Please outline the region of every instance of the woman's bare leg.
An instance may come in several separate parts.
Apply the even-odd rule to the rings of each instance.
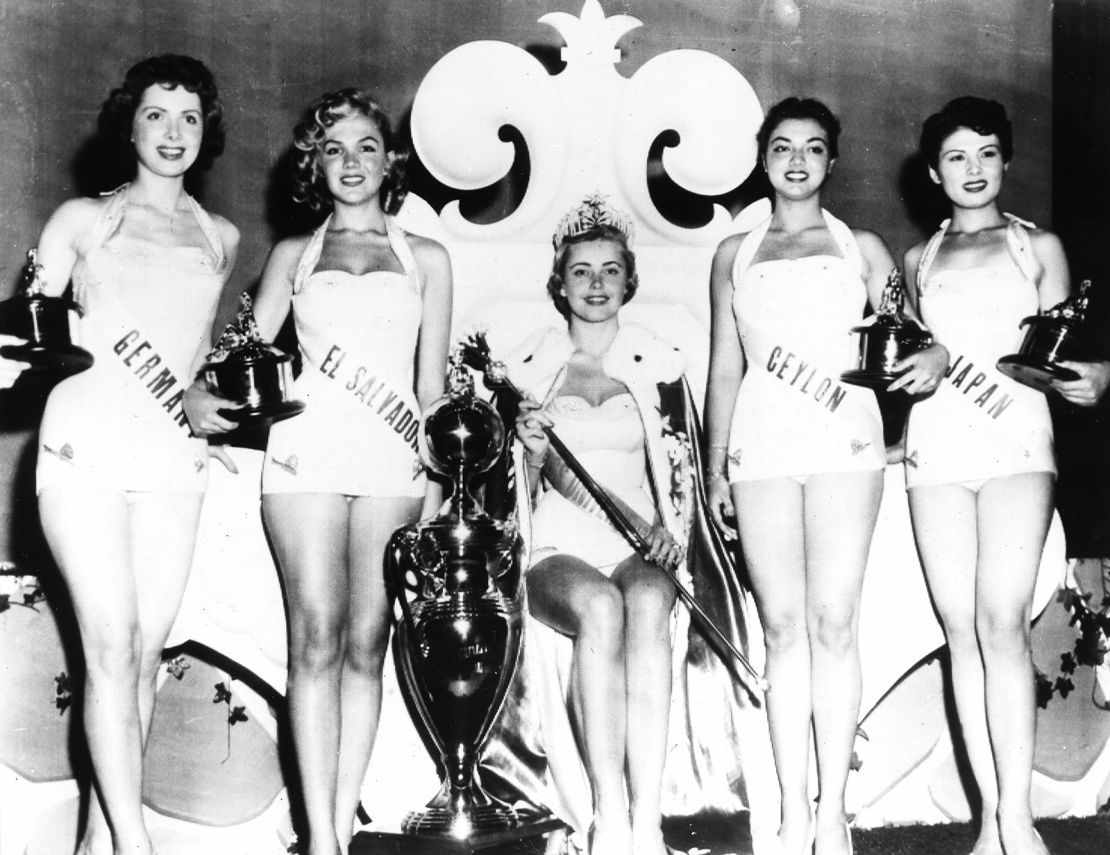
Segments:
[[[661,826],[661,788],[667,743],[672,681],[671,613],[676,595],[674,587],[662,571],[637,556],[627,560],[616,568],[612,580],[623,592],[625,621],[625,650],[627,705],[627,741],[626,755],[632,836],[632,851],[638,855],[665,855]]]
[[[1035,738],[1035,698],[1030,636],[1032,600],[1037,573],[1053,507],[1053,477],[1047,473],[1030,473],[991,480],[978,493],[979,553],[976,592],[976,622],[985,675],[987,720],[998,783],[998,824],[1006,855],[1047,855],[1047,850],[1033,828],[1030,795]]]
[[[974,855],[1003,855],[996,819],[998,804],[998,788],[986,716],[983,662],[976,630],[976,567],[979,557],[977,495],[966,487],[950,484],[909,489],[909,500],[915,538],[933,603],[941,620],[949,650],[952,689],[963,742],[979,794],[981,809],[979,833],[973,851]]]
[[[421,499],[359,497],[351,500],[350,512],[347,627],[340,686],[340,729],[335,814],[335,828],[341,851],[346,852],[353,833],[353,824],[377,731],[381,706],[383,664],[388,644],[390,625],[390,611],[384,576],[384,556],[387,543],[396,529],[415,520],[421,508]]]
[[[562,555],[544,559],[526,573],[530,613],[544,624],[573,639],[574,649],[571,670],[571,690],[585,764],[593,792],[594,822],[591,855],[631,855],[631,833],[625,793],[624,774],[626,735],[626,701],[624,643],[624,600],[618,587],[592,567],[573,557]]]
[[[765,676],[772,686],[766,697],[767,718],[781,796],[780,837],[786,855],[802,855],[812,817],[808,789],[810,727],[812,713],[810,679],[810,648],[806,626],[806,585],[802,486],[792,479],[783,478],[733,484],[733,498],[741,543],[765,637],[766,657]]]
[[[333,494],[269,494],[262,497],[264,516],[284,584],[290,639],[287,693],[289,717],[308,826],[308,855],[337,855],[341,852],[335,831],[335,815],[340,724],[340,674],[346,640],[344,634],[349,596],[347,574],[349,526],[349,502],[344,496]]]
[[[845,788],[858,725],[862,681],[858,640],[859,609],[864,573],[882,494],[883,472],[865,473],[835,473],[811,475],[804,488],[804,522],[806,566],[806,618],[810,648],[812,700],[820,798],[817,813],[815,848],[817,855],[848,855],[851,845],[846,833]]]
[[[191,561],[202,497],[198,494],[143,494],[130,501],[123,492],[77,488],[46,488],[39,499],[44,531],[70,591],[86,660],[86,681],[83,700],[84,722],[99,798],[93,797],[79,852],[98,853],[109,850],[106,832],[110,827],[114,853],[150,853],[151,845],[142,814],[142,753],[152,714],[155,682],[162,646],[179,608]]]

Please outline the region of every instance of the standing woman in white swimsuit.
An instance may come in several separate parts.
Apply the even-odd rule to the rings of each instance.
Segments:
[[[861,320],[867,303],[877,306],[893,260],[881,239],[873,233],[849,228],[820,207],[822,188],[837,155],[839,121],[817,100],[791,98],[772,106],[758,134],[759,150],[774,193],[772,216],[751,232],[724,240],[715,255],[711,280],[712,336],[706,423],[709,448],[707,491],[714,520],[729,536],[737,534],[726,519],[733,513],[766,638],[767,715],[782,801],[777,835],[760,831],[774,825],[771,817],[753,817],[757,845],[792,855],[808,853],[815,840],[817,855],[843,855],[852,851],[843,798],[859,713],[861,682],[857,631],[863,574],[882,493],[885,452],[881,422],[873,392],[839,382],[840,371],[854,366],[850,328]],[[916,392],[933,388],[944,369],[944,349],[934,348],[900,366],[906,371],[891,387]],[[812,815],[808,781],[810,724],[815,732],[820,798],[816,816]]]
[[[272,427],[263,472],[263,513],[283,578],[290,626],[289,710],[308,823],[308,853],[334,855],[347,850],[379,718],[382,670],[391,619],[382,570],[385,545],[395,529],[435,510],[440,490],[423,473],[416,440],[421,411],[443,392],[452,301],[452,281],[449,255],[439,243],[403,232],[392,219],[404,197],[404,156],[398,152],[387,116],[368,95],[353,88],[327,94],[313,104],[295,130],[297,198],[317,210],[331,210],[316,232],[283,241],[272,248],[254,308],[263,336],[275,336],[291,309],[304,363],[293,394],[308,405],[303,414]]]
[[[1055,235],[1000,212],[997,200],[1012,153],[1012,129],[1003,107],[995,101],[966,96],[953,101],[924,123],[920,146],[933,179],[951,202],[952,216],[931,239],[907,251],[905,263],[910,290],[923,320],[952,355],[949,373],[936,394],[911,410],[906,447],[906,477],[915,535],[932,596],[948,641],[956,706],[973,773],[981,795],[982,815],[974,855],[1042,855],[1047,851],[1033,827],[1030,802],[1035,720],[1030,624],[1034,584],[1053,509],[1055,474],[1051,421],[1044,394],[1001,375],[994,366],[999,357],[1017,351],[1023,339],[1020,321],[1065,299],[1069,291],[1069,271],[1061,243]]]
[[[212,76],[203,63],[185,56],[163,55],[135,64],[101,109],[100,130],[110,141],[134,153],[133,181],[101,199],[71,199],[58,208],[44,228],[37,250],[48,293],[59,295],[72,279],[75,298],[85,311],[79,323],[79,342],[94,354],[95,365],[55,386],[48,399],[39,438],[37,485],[43,530],[71,594],[85,660],[83,718],[96,784],[79,853],[145,855],[153,850],[141,813],[142,755],[153,709],[156,675],[164,642],[177,613],[189,571],[207,474],[207,444],[195,435],[223,423],[210,402],[200,401],[185,414],[183,396],[208,348],[217,305],[235,257],[239,232],[227,221],[205,212],[183,189],[187,170],[207,168],[223,148],[222,110]]]

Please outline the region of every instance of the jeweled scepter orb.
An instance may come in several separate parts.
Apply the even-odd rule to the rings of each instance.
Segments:
[[[430,468],[452,479],[453,491],[444,511],[431,520],[401,528],[392,537],[386,553],[386,578],[395,607],[394,656],[401,686],[417,726],[444,772],[441,789],[425,808],[408,813],[401,826],[403,833],[463,839],[479,832],[514,828],[526,818],[482,789],[478,774],[479,753],[501,708],[521,651],[523,618],[522,541],[514,520],[495,520],[481,510],[467,489],[471,480],[491,467],[504,449],[505,429],[493,406],[474,396],[473,383],[456,352],[452,357],[447,394],[432,405],[424,417],[422,427]]]

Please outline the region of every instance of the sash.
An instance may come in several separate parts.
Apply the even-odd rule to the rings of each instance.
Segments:
[[[97,321],[119,362],[119,366],[143,389],[147,398],[187,436],[193,437],[183,406],[184,393],[193,378],[180,379],[174,372],[154,341],[131,317],[123,303],[115,298],[108,289],[100,287],[98,297],[101,303]],[[79,244],[78,252],[84,256],[103,246],[121,226],[126,207],[129,184],[113,190],[95,225]],[[216,258],[216,269],[221,270],[226,262],[221,240],[209,216],[191,196],[185,198]]]
[[[366,408],[390,428],[413,453],[420,457],[418,434],[421,416],[387,381],[380,378],[371,361],[362,359],[355,350],[334,342],[318,366],[306,360],[305,371],[312,367],[340,390],[348,401]],[[415,293],[421,295],[419,273],[415,259],[402,230],[392,217],[386,217],[386,233],[391,249],[401,264],[403,271]],[[321,255],[324,239],[332,218],[330,214],[323,223],[315,230],[299,260],[293,283],[293,294],[299,293],[305,282],[313,273]],[[414,473],[414,480],[423,472],[418,468]]]
[[[322,376],[330,387],[342,394],[343,398],[353,405],[364,408],[392,430],[395,435],[419,457],[420,453],[418,437],[421,414],[407,402],[405,397],[396,391],[386,379],[381,379],[373,368],[371,361],[362,359],[353,351],[333,343],[319,365],[307,364],[304,371],[312,370]],[[419,474],[418,470],[414,475],[414,480]]]
[[[1005,413],[1015,414],[1022,419],[1033,414],[1023,402],[1023,396],[1028,396],[1020,384],[996,370],[997,358],[984,357],[973,352],[953,353],[952,360],[945,374],[946,383],[937,391],[950,390],[956,393],[955,397],[976,408],[989,423],[1004,424],[1013,419],[1013,415],[1004,420]],[[1008,223],[1005,237],[1008,251],[1017,268],[1027,280],[1033,281],[1036,274],[1036,263],[1027,229],[1036,228],[1033,224],[1005,212]],[[919,297],[925,293],[928,274],[952,220],[945,219],[926,245],[918,265],[916,286]]]

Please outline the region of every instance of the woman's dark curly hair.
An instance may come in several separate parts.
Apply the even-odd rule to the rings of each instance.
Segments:
[[[381,135],[386,151],[390,156],[379,193],[382,210],[388,214],[397,214],[408,191],[405,171],[407,152],[398,150],[397,141],[388,117],[373,97],[364,91],[350,87],[324,94],[308,108],[294,130],[293,199],[308,206],[314,212],[330,209],[333,203],[322,171],[319,166],[320,151],[328,129],[338,120],[354,115],[364,115],[373,121]]]
[[[563,292],[565,282],[566,264],[570,246],[595,241],[611,241],[618,244],[628,277],[623,303],[630,302],[639,285],[637,273],[635,255],[629,247],[627,237],[623,231],[610,225],[601,225],[568,237],[560,243],[555,252],[552,270],[547,283],[547,289],[556,309],[564,318],[569,320],[570,314],[569,304]]]
[[[996,101],[975,96],[962,96],[952,100],[939,111],[928,117],[923,124],[919,147],[922,154],[934,170],[938,167],[942,145],[951,134],[963,127],[985,136],[994,135],[998,138],[1003,161],[1007,164],[1013,157],[1013,136],[1012,125],[1003,106]]]
[[[160,85],[168,89],[180,87],[199,96],[203,118],[203,134],[198,156],[190,170],[206,171],[224,150],[225,134],[223,123],[223,110],[213,75],[203,62],[188,56],[172,54],[164,54],[143,60],[129,69],[121,86],[112,90],[102,106],[98,119],[98,127],[102,137],[128,159],[133,168],[136,162],[134,147],[131,141],[134,116],[144,92],[153,85]]]
[[[784,121],[794,119],[815,121],[826,132],[829,158],[834,160],[838,155],[838,140],[841,130],[841,125],[838,119],[824,103],[816,99],[789,97],[771,106],[757,133],[757,143],[760,157],[764,156],[771,137],[776,128]]]

